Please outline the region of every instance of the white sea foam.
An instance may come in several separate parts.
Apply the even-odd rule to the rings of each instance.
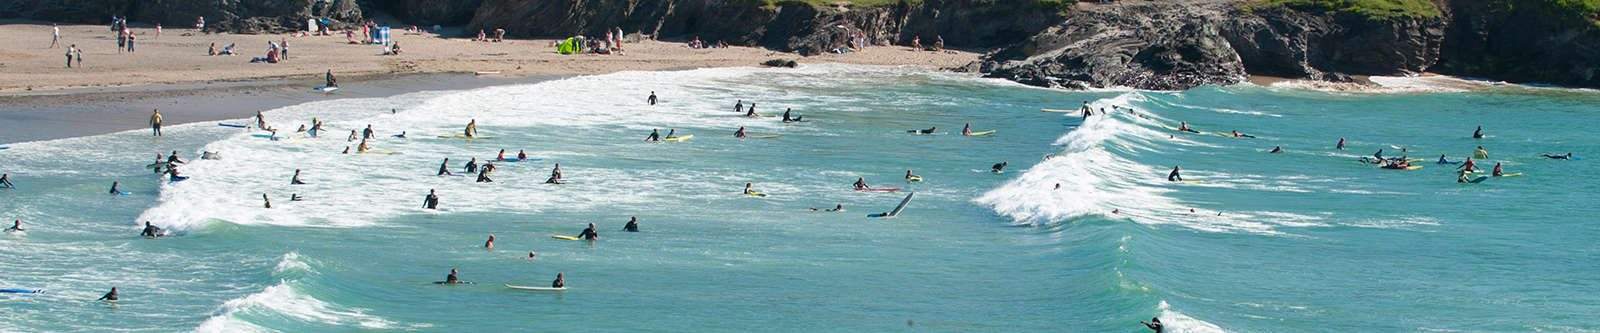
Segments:
[[[396,324],[386,319],[366,313],[364,309],[343,307],[328,303],[305,294],[298,290],[290,281],[282,281],[276,285],[270,286],[259,292],[225,302],[214,315],[201,323],[194,331],[201,332],[268,332],[274,330],[254,324],[242,317],[249,316],[287,319],[305,323],[335,326],[356,327],[381,330],[395,328]]]
[[[1219,326],[1187,315],[1174,309],[1165,301],[1161,301],[1158,306],[1160,312],[1158,317],[1165,326],[1166,332],[1183,333],[1222,333],[1227,331]]]

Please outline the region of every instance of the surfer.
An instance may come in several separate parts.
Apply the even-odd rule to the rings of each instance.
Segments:
[[[564,288],[564,273],[559,273],[558,271],[558,275],[552,283],[552,288]]]
[[[864,181],[864,177],[858,177],[858,180],[854,182],[852,186],[853,186],[854,190],[859,191],[870,189],[870,186]]]
[[[1437,161],[1436,164],[1455,164],[1459,162],[1454,162],[1450,161],[1447,159],[1445,154],[1441,154],[1441,155]]]
[[[669,132],[667,134],[664,138],[669,139],[675,138],[675,128],[669,128]]]
[[[292,177],[291,181],[291,185],[302,185],[307,184],[300,180],[301,169],[296,169],[293,176]]]
[[[1139,322],[1156,333],[1164,333],[1164,325],[1160,322],[1159,318],[1152,317],[1150,322],[1145,322],[1143,321]]]
[[[360,143],[357,148],[358,153],[367,153],[370,149],[370,147],[366,139],[362,139]]]
[[[595,229],[595,225],[593,223],[589,223],[587,227],[577,237],[580,239],[593,241],[598,239],[598,235]]]
[[[1199,132],[1189,127],[1186,122],[1180,122],[1180,127],[1179,125],[1178,131],[1184,132],[1195,133],[1199,133]]]
[[[1468,175],[1469,173],[1465,171],[1462,171],[1458,172],[1458,177],[1457,182],[1460,183],[1469,183],[1471,180]]]
[[[1466,173],[1471,173],[1476,171],[1476,164],[1472,158],[1468,158],[1463,162],[1462,166],[1457,169],[1459,169]]]
[[[332,73],[331,69],[326,72],[325,77],[325,86],[330,88],[337,87],[337,81],[335,77]]]
[[[760,195],[760,193],[754,190],[753,189],[753,184],[747,182],[744,187],[743,194],[748,195]]]
[[[349,154],[350,148],[351,147],[347,145],[341,153],[342,154]]]
[[[1376,163],[1382,163],[1380,162],[1386,160],[1382,155],[1384,151],[1384,150],[1380,148],[1380,150],[1379,150],[1373,154],[1373,158],[1378,162],[1373,162]]]
[[[782,116],[782,122],[785,123],[798,122],[802,121],[803,116],[798,116],[791,118],[791,114],[792,110],[791,108],[786,108],[786,109]]]
[[[1008,162],[1004,162],[997,163],[993,165],[992,164],[991,171],[994,173],[1002,173],[1005,167],[1008,166]]]
[[[738,138],[742,139],[747,137],[746,130],[745,132],[745,127],[742,126],[738,128],[734,134],[735,137]]]
[[[487,249],[491,249],[491,251],[494,247],[494,242],[495,238],[494,234],[489,234],[488,238],[484,246]]]
[[[1570,160],[1573,158],[1573,154],[1570,152],[1564,155],[1556,154],[1541,154],[1544,158],[1563,160]],[[3,180],[3,176],[0,176],[0,180]],[[9,184],[8,182],[3,184]]]
[[[1088,101],[1083,101],[1081,106],[1079,110],[1080,111],[1085,114],[1091,113],[1091,109]]]
[[[114,181],[109,191],[109,194],[114,195],[120,195],[124,193],[118,189],[119,185],[119,182],[115,181]]]
[[[735,107],[735,112],[738,113],[742,113],[743,111],[744,105],[743,107],[742,99],[738,100],[737,101]]]
[[[923,130],[910,130],[906,131],[908,132],[921,135],[932,134],[936,131],[937,127],[930,127],[930,128]]]
[[[347,138],[347,142],[352,142],[358,139],[358,134],[356,130],[351,130],[350,134]]]
[[[15,185],[9,180],[9,174],[0,174],[0,188],[9,189],[14,189]]]
[[[476,182],[480,183],[493,182],[493,180],[489,177],[490,173],[494,170],[495,166],[491,163],[484,165],[480,170],[477,177]]]
[[[1275,146],[1269,153],[1275,154],[1282,153],[1283,151],[1281,148],[1281,146]]]
[[[519,161],[523,161],[527,159],[527,156],[524,150],[519,149],[519,151],[517,155],[517,160]]]
[[[652,106],[656,105],[658,100],[658,99],[654,91],[651,91],[651,92],[648,98],[648,104]]]
[[[175,182],[180,181],[186,180],[190,177],[181,176],[178,169],[174,167],[169,167],[167,173],[169,177],[169,181]]]
[[[1487,159],[1489,155],[1486,149],[1482,146],[1477,146],[1477,147],[1474,153],[1474,157],[1480,159]]]
[[[263,113],[260,111],[258,111],[256,116],[255,116],[257,124],[257,128],[264,130],[269,129],[265,121]]]
[[[304,199],[304,197],[300,196],[296,193],[292,193],[291,196],[291,202],[296,202],[305,200]]]
[[[963,128],[961,132],[961,135],[966,136],[971,136],[972,132],[970,127],[970,123],[965,123]]]
[[[1256,138],[1255,136],[1242,133],[1236,130],[1232,130],[1231,133],[1234,138]]]
[[[161,114],[159,113],[159,109],[155,109],[152,114],[149,121],[151,127],[153,131],[153,136],[162,136],[161,128],[163,119]]]
[[[266,193],[263,193],[262,197],[264,201],[264,208],[268,209],[272,208],[269,197]]]
[[[202,160],[221,160],[220,152],[216,152],[204,151],[201,156]]]
[[[478,169],[478,165],[475,157],[470,159],[468,163],[464,166],[465,170],[464,172],[469,174],[476,173]]]
[[[180,159],[178,155],[178,151],[174,150],[167,158],[167,164],[183,164],[187,162]]]
[[[637,217],[630,217],[630,220],[624,225],[623,231],[628,232],[639,232],[638,223]]]
[[[407,132],[403,131],[399,134],[394,135],[391,137],[403,139],[408,138],[406,137],[406,133]]]
[[[647,137],[644,141],[649,142],[659,142],[661,139],[658,129],[652,129],[652,133],[649,135]]]
[[[161,228],[155,226],[150,222],[146,220],[144,227],[141,232],[140,236],[147,238],[154,238],[164,236]]]
[[[1345,148],[1345,138],[1341,137],[1336,145],[1336,150],[1344,150]]]
[[[118,291],[117,287],[113,287],[108,293],[104,294],[101,298],[97,299],[97,301],[116,301],[119,299],[118,295]]]
[[[439,198],[436,194],[435,189],[430,189],[430,191],[427,195],[424,200],[423,207],[425,209],[436,210],[439,203]]]
[[[453,176],[454,174],[448,170],[449,159],[445,158],[441,164],[438,170],[437,176],[444,176],[448,175]]]
[[[922,179],[922,177],[914,174],[912,170],[908,169],[905,175],[905,179],[908,181],[918,181]]]
[[[463,133],[466,138],[476,138],[477,134],[476,120],[472,118],[466,126]]]
[[[1504,175],[1502,167],[1502,165],[1500,162],[1496,162],[1492,169],[1492,176],[1497,177],[1501,177]]]
[[[756,103],[751,103],[751,104],[746,110],[745,117],[754,118],[759,117],[759,115],[756,111]]]
[[[24,231],[26,230],[22,228],[22,224],[19,219],[15,220],[13,226],[9,227],[4,230],[6,232],[15,232]]]
[[[375,138],[375,132],[373,129],[371,124],[368,124],[362,131],[361,139],[370,139]]]
[[[443,283],[446,284],[459,284],[463,282],[458,278],[458,272],[456,268],[452,268]]]
[[[1168,182],[1174,182],[1183,181],[1180,173],[1181,169],[1179,166],[1175,166],[1172,170],[1167,177]]]
[[[844,210],[844,209],[841,204],[835,204],[837,205],[833,208],[827,209],[810,208],[810,210],[814,212],[818,211],[835,212],[840,212]]]
[[[1482,139],[1486,136],[1482,133],[1482,127],[1480,124],[1475,130],[1473,133],[1472,138],[1475,139]]]

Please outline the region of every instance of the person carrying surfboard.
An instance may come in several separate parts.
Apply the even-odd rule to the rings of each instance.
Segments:
[[[439,198],[436,194],[435,189],[430,189],[430,191],[427,195],[424,200],[423,207],[425,209],[436,210],[439,203]]]
[[[1180,173],[1181,169],[1179,166],[1175,166],[1169,174],[1167,178],[1168,182],[1176,182],[1183,181]]]
[[[747,137],[746,131],[745,127],[741,126],[735,131],[734,135],[737,139],[738,138],[742,139]]]
[[[861,191],[865,190],[870,189],[870,186],[864,181],[864,177],[858,177],[858,180],[853,183],[853,188],[857,191]]]
[[[589,223],[587,227],[577,237],[580,239],[593,241],[598,239],[598,235],[596,231],[594,223]]]
[[[661,139],[661,137],[658,129],[652,129],[652,133],[646,137],[644,141],[649,142],[659,142]]]
[[[624,225],[623,231],[628,232],[639,232],[638,221],[637,216],[629,218],[631,219]]]

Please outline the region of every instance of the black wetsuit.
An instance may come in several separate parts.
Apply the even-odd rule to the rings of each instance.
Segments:
[[[1009,163],[1003,162],[992,165],[992,172],[996,172],[997,173],[1002,172],[1004,169],[1008,164]]]
[[[468,173],[473,173],[477,172],[478,168],[478,164],[473,160],[468,162],[465,166],[465,172]]]
[[[592,228],[586,228],[579,234],[578,238],[586,240],[594,240],[598,238],[596,231]]]
[[[648,98],[648,101],[649,105],[656,105],[658,99],[656,95],[652,93]]]
[[[646,141],[650,141],[652,142],[656,141],[660,141],[661,137],[658,131],[652,131],[652,132],[646,139]]]
[[[1157,322],[1155,323],[1143,323],[1148,328],[1152,330],[1156,333],[1164,333],[1164,324]]]
[[[439,197],[435,194],[431,193],[425,197],[423,208],[427,209],[436,209],[439,202]]]
[[[558,278],[552,282],[552,288],[564,288],[564,280]]]
[[[454,174],[449,171],[448,170],[448,159],[447,159],[443,162],[442,162],[439,168],[437,176],[441,176],[448,175],[452,175]]]
[[[1178,169],[1175,169],[1169,173],[1168,178],[1167,176],[1168,181],[1182,181],[1182,179],[1180,173]]]
[[[152,225],[147,224],[141,233],[141,236],[154,238],[155,237],[159,237],[161,233],[161,229]]]
[[[623,229],[626,232],[638,232],[638,226],[636,221],[630,220],[625,226]]]

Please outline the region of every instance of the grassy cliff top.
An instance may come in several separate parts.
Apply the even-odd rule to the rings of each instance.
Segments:
[[[1429,0],[1253,0],[1249,5],[1254,8],[1281,6],[1304,10],[1332,11],[1355,14],[1375,19],[1416,18],[1434,18],[1442,15],[1440,9]],[[1600,0],[1551,0],[1555,1],[1583,1],[1600,2]]]

